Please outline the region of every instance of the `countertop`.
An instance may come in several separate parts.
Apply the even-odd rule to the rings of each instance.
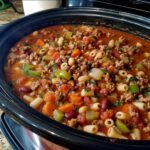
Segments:
[[[8,23],[12,21],[20,18],[24,16],[24,14],[22,13],[20,14],[14,11],[12,7],[4,10],[2,10],[0,12],[0,24],[3,24]],[[22,3],[22,1],[21,0],[17,1],[19,0],[13,0],[13,3],[15,7],[16,7],[19,12],[23,12]]]
[[[18,19],[24,16],[24,14],[20,14],[16,12],[11,8],[8,8],[8,9],[0,11],[0,24],[5,24],[17,19]],[[12,150],[12,149],[8,142],[1,132],[0,130],[0,150]],[[22,3],[22,1],[21,0],[17,1],[19,0],[13,0],[13,3],[15,7],[16,7],[19,12],[23,12]],[[0,115],[1,115],[3,111],[0,109]]]

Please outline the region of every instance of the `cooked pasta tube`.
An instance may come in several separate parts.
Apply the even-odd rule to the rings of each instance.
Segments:
[[[146,107],[145,103],[141,102],[133,102],[133,106],[134,104],[138,109],[143,110],[147,109],[146,108]]]
[[[36,108],[40,106],[40,105],[43,101],[43,99],[39,97],[35,99],[30,103],[30,105],[32,108]]]
[[[106,136],[106,134],[102,132],[97,132],[96,135],[102,136]]]
[[[109,118],[105,120],[104,124],[106,127],[110,127],[114,125],[114,121],[111,119]]]
[[[120,91],[124,92],[128,90],[128,85],[127,84],[119,83],[117,86],[117,90]]]
[[[24,95],[23,98],[26,102],[31,102],[35,99],[34,98],[28,95]]]
[[[126,113],[120,111],[116,113],[115,117],[122,120],[126,120],[130,118],[130,116]]]
[[[139,129],[138,128],[134,128],[136,129],[133,129],[132,133],[129,135],[131,136],[133,140],[140,140],[141,138],[141,134]]]
[[[96,125],[87,125],[83,127],[83,131],[90,133],[96,134],[98,131],[98,126]]]
[[[113,138],[125,139],[129,139],[128,138],[124,136],[120,133],[119,133],[115,127],[115,126],[111,127],[110,127],[107,132],[107,136]]]
[[[150,123],[150,112],[148,112],[147,115],[148,120]]]

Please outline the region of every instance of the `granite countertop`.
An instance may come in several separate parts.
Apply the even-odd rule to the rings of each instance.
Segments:
[[[11,8],[8,8],[8,9],[0,11],[0,24],[5,24],[17,19],[18,19],[24,16],[24,14],[20,14],[16,12]],[[4,136],[1,132],[0,130],[0,150],[12,150],[12,149],[8,142]],[[16,7],[19,12],[23,12],[22,3],[22,1],[20,0],[21,1],[15,0],[13,0],[13,3],[15,7]],[[1,115],[3,111],[0,109],[0,115]]]
[[[20,14],[16,12],[11,8],[10,8],[0,11],[0,24],[3,24],[8,23],[12,21],[20,18],[24,16],[24,14]],[[23,12],[22,3],[22,1],[14,0],[13,1],[13,3],[15,7],[16,7],[19,12]]]

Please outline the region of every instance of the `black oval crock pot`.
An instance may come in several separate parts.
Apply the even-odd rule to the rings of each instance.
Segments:
[[[28,106],[14,94],[11,88],[6,81],[4,71],[4,66],[6,62],[7,56],[12,46],[23,37],[30,33],[43,27],[64,24],[78,24],[99,25],[113,28],[134,34],[146,39],[150,39],[150,19],[127,13],[110,10],[97,8],[78,8],[65,8],[49,10],[37,13],[23,18],[15,22],[10,25],[1,33],[0,38],[0,106],[9,116],[13,118],[20,124],[26,127],[32,131],[49,140],[53,142],[64,146],[71,149],[78,150],[100,150],[98,149],[107,150],[127,150],[125,149],[132,150],[150,150],[150,141],[142,141],[122,140],[110,139],[110,138],[93,135],[74,129],[59,123],[47,117],[36,111]]]

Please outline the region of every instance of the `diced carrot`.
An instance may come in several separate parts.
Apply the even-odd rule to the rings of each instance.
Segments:
[[[126,113],[130,113],[128,112],[132,109],[136,109],[134,105],[132,104],[124,104],[121,109],[121,111],[125,112]]]
[[[58,59],[60,56],[59,52],[54,52],[52,55],[51,59],[54,60]]]
[[[66,84],[62,84],[60,87],[60,91],[63,93],[67,93],[69,91],[70,87],[70,85]]]
[[[56,98],[55,93],[53,92],[47,92],[44,96],[44,101],[49,102],[55,102]]]
[[[82,97],[78,95],[72,93],[72,94],[69,95],[69,98],[70,102],[74,104],[75,105],[80,106],[83,102],[82,101]]]
[[[73,53],[72,51],[71,57],[76,57],[80,55],[81,53],[81,51],[77,49],[75,49],[74,51],[73,49]]]
[[[42,39],[38,39],[36,42],[37,45],[39,46],[43,46],[44,45],[44,41]]]
[[[72,103],[69,103],[65,104],[59,107],[59,111],[60,110],[65,113],[72,111],[74,109],[74,105]]]
[[[52,114],[54,110],[56,107],[55,103],[53,102],[47,102],[43,107],[42,112],[46,115],[48,116],[52,116]]]

